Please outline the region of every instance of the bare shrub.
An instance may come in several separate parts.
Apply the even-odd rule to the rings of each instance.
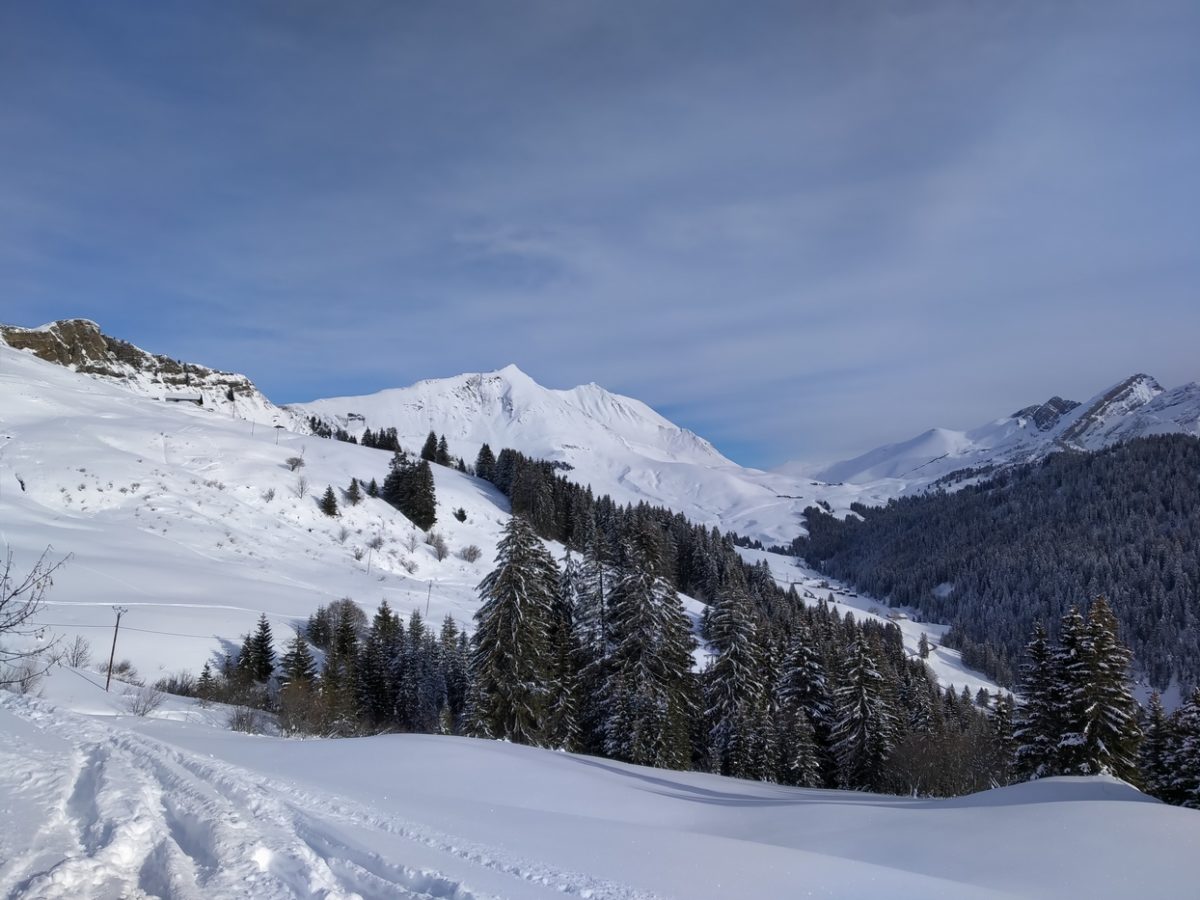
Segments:
[[[0,665],[0,686],[15,693],[24,695],[34,693],[40,685],[46,670],[36,658],[23,658],[12,664]]]
[[[36,618],[44,602],[45,595],[53,583],[53,576],[66,561],[51,562],[48,547],[24,576],[17,573],[12,552],[8,552],[0,566],[0,636],[19,639],[17,647],[0,645],[0,686],[13,682],[23,693],[33,688],[20,686],[27,684],[54,664],[56,658],[57,640],[44,642],[45,628],[36,624]],[[29,649],[18,649],[22,643],[31,645]]]
[[[339,544],[344,544],[350,535],[350,531],[347,527],[343,525],[338,530],[336,534],[336,539]]]
[[[227,721],[228,727],[232,730],[249,734],[260,734],[263,730],[263,718],[259,710],[246,706],[236,706],[230,712]]]
[[[383,547],[384,543],[383,537],[381,535],[377,535],[369,540],[367,543],[367,548],[378,551]]]
[[[403,540],[402,544],[410,553],[415,551],[419,545],[421,539],[417,531],[413,530],[408,533]]]
[[[296,471],[305,466],[305,460],[299,456],[291,456],[285,460],[285,466],[291,471]]]
[[[361,561],[366,554],[366,552],[363,548],[355,546],[353,550],[353,556],[356,561]]]
[[[309,484],[307,479],[303,475],[298,475],[293,486],[293,490],[297,498],[304,498],[308,492]]]
[[[112,677],[119,681],[134,685],[139,685],[142,683],[136,670],[132,664],[127,658],[114,663],[112,670]]]
[[[449,554],[449,547],[443,535],[439,532],[429,532],[426,536],[425,543],[430,546],[434,553],[436,559],[440,561],[445,559]]]
[[[68,667],[81,668],[88,666],[91,660],[91,644],[83,636],[77,635],[74,640],[65,650],[63,660]]]
[[[269,503],[275,498],[276,492],[274,488],[269,488],[262,493],[261,497],[264,502]]]
[[[155,684],[155,688],[166,693],[173,694],[178,696],[193,697],[197,695],[197,685],[195,677],[186,669],[175,673],[171,673],[158,680]]]
[[[165,694],[155,686],[149,685],[142,685],[125,691],[125,706],[131,714],[140,717],[145,717],[159,708],[165,700]]]
[[[472,544],[462,548],[457,555],[464,561],[473,563],[480,558],[482,551],[477,545]]]

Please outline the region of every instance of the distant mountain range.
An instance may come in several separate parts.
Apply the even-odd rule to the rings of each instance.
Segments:
[[[96,323],[76,318],[32,329],[0,325],[0,341],[71,369],[123,385],[130,391],[158,399],[192,402],[230,416],[306,434],[310,416],[359,436],[366,429],[395,428],[402,444],[417,450],[430,430],[447,437],[452,453],[471,463],[484,442],[496,452],[506,447],[562,464],[565,475],[623,503],[647,502],[675,509],[691,519],[768,543],[786,544],[802,530],[802,510],[816,503],[843,514],[854,501],[874,506],[901,495],[921,491],[964,469],[988,470],[1034,460],[1061,450],[1091,451],[1139,436],[1166,433],[1200,434],[1200,384],[1191,383],[1166,391],[1150,375],[1132,375],[1082,404],[1056,396],[969,431],[934,428],[911,439],[832,464],[790,463],[772,471],[745,468],[726,458],[709,441],[673,423],[643,403],[590,384],[562,391],[542,387],[513,364],[500,370],[426,381],[365,396],[331,398],[283,407],[271,403],[247,377],[150,353],[104,333]]]
[[[816,469],[803,466],[816,480],[862,484],[892,482],[901,494],[926,487],[945,476],[966,469],[989,469],[1038,460],[1058,450],[1095,451],[1132,438],[1158,434],[1181,433],[1200,436],[1200,385],[1194,382],[1165,391],[1153,377],[1136,373],[1082,403],[1055,397],[968,431],[934,428],[903,442],[883,446],[856,457]],[[779,470],[785,473],[800,471],[803,464],[789,464]]]

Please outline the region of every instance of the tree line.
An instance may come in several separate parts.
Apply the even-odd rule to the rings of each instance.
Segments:
[[[951,492],[939,491],[893,501],[881,508],[853,505],[854,514],[842,520],[816,507],[806,510],[808,535],[795,540],[790,549],[818,569],[896,605],[912,606],[931,619],[953,624],[947,642],[962,647],[965,659],[1007,684],[1013,678],[1025,640],[1035,620],[1057,622],[1080,597],[1107,596],[1114,601],[1124,636],[1134,652],[1137,670],[1155,687],[1163,690],[1173,681],[1200,685],[1200,478],[1200,439],[1182,434],[1139,439],[1094,453],[1059,452],[1042,461],[995,473],[989,480]]]

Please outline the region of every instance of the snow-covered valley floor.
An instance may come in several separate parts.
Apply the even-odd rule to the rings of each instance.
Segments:
[[[1109,778],[1053,779],[952,800],[933,801],[782,787],[700,774],[646,769],[595,758],[455,737],[395,735],[339,740],[289,740],[230,732],[220,725],[221,713],[174,697],[151,718],[126,716],[120,694],[105,695],[99,676],[62,668],[47,681],[44,700],[0,693],[0,896],[17,898],[220,897],[654,898],[909,897],[1195,897],[1192,857],[1200,841],[1200,813],[1165,806]]]

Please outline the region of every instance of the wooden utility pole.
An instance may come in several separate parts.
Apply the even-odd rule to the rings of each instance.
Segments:
[[[108,667],[105,688],[108,693],[111,680],[112,670],[115,657],[115,650],[120,621],[123,614],[129,611],[124,607],[114,606],[113,608],[116,613],[116,622],[114,628],[114,634]]]

